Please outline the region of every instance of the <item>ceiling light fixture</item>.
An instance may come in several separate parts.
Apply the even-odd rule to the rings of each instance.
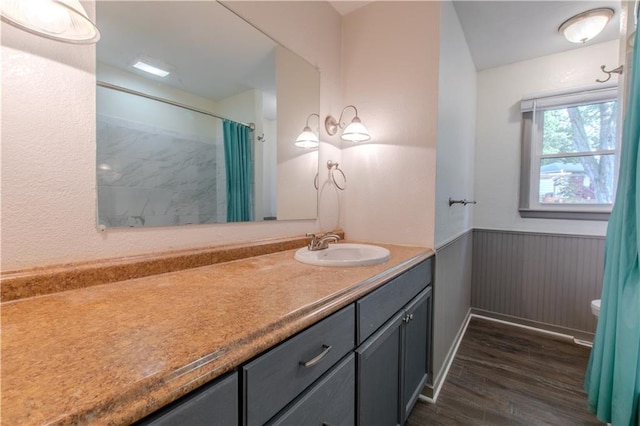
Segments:
[[[598,35],[605,27],[614,14],[614,10],[609,8],[598,8],[583,12],[570,18],[560,25],[558,31],[563,34],[568,41],[575,43],[584,43]]]
[[[342,111],[338,120],[336,120],[333,116],[329,115],[325,120],[325,128],[328,134],[332,136],[336,134],[338,128],[344,129],[340,139],[355,142],[361,142],[368,141],[371,137],[366,128],[362,123],[358,115],[357,108],[353,105],[347,105]],[[347,108],[353,108],[355,112],[355,116],[352,120],[350,124],[345,127],[345,125],[342,121],[343,115]]]
[[[3,21],[24,30],[43,37],[59,41],[78,44],[95,44],[100,38],[100,33],[96,26],[88,17],[86,12],[78,0],[1,0],[1,17]]]
[[[170,74],[170,72],[154,66],[148,64],[144,62],[139,60],[133,66],[133,67],[145,72],[164,78]]]

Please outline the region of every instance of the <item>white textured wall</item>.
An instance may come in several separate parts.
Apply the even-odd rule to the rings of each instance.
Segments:
[[[478,202],[474,214],[474,227],[478,228],[592,235],[605,235],[607,222],[540,219],[521,219],[518,212],[520,164],[521,124],[520,101],[524,95],[591,84],[603,76],[599,66],[605,64],[609,69],[618,66],[618,41],[610,41],[556,54],[485,70],[478,73],[477,88],[477,138],[475,162],[475,196]]]
[[[14,28],[2,22],[2,143],[1,186],[2,270],[195,247],[231,242],[300,234],[316,230],[319,226],[317,221],[190,226],[152,229],[118,229],[100,233],[96,228],[95,125],[95,46],[79,46],[47,40]],[[339,98],[340,42],[340,15],[327,3],[312,2],[265,4],[239,2],[238,6],[261,28],[323,70],[321,105],[331,105]],[[334,223],[335,209],[325,210],[321,223]],[[94,3],[84,2],[89,14],[93,17]],[[304,32],[299,29],[304,22]]]
[[[434,217],[439,32],[440,6],[438,2],[373,2],[343,17],[343,81],[346,104],[357,105],[360,117],[372,136],[370,141],[357,146],[344,141],[341,165],[348,179],[345,195],[345,215],[344,228],[348,236],[353,239],[405,244],[414,244],[432,246],[434,241]],[[345,116],[347,123],[354,116],[351,109]],[[330,111],[335,116],[340,115],[341,107]]]
[[[468,48],[462,28],[454,8],[450,1],[441,2],[441,20],[440,37],[438,111],[435,217],[435,248],[472,228],[474,205],[463,206],[458,204],[449,207],[448,198],[473,200],[474,196],[474,167],[476,112],[476,70]]]

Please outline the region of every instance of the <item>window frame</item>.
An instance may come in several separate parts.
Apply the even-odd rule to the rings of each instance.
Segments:
[[[587,220],[604,221],[608,220],[613,204],[543,204],[539,202],[540,170],[540,161],[546,158],[592,155],[614,155],[614,189],[617,185],[620,149],[620,114],[618,113],[616,128],[616,140],[615,149],[572,153],[550,154],[542,154],[543,120],[536,120],[536,114],[542,114],[546,110],[616,101],[620,106],[617,88],[617,84],[603,86],[591,86],[545,94],[531,95],[523,98],[521,105],[522,116],[520,196],[519,201],[519,212],[521,217],[526,218]]]

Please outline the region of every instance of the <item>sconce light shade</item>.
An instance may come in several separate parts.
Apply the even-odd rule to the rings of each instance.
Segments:
[[[371,137],[359,118],[355,117],[352,121],[344,130],[341,137],[344,140],[355,142],[363,142],[371,139]]]
[[[100,34],[96,26],[88,17],[86,12],[78,0],[1,0],[1,16],[3,21],[34,34],[55,40],[78,44],[94,44],[100,39]]]
[[[365,126],[361,122],[356,107],[352,105],[349,105],[343,109],[338,120],[337,120],[332,116],[327,116],[325,120],[325,129],[329,135],[336,135],[338,128],[344,129],[340,139],[355,142],[362,142],[367,141],[371,138]],[[345,127],[344,123],[342,123],[343,114],[347,108],[353,108],[355,112],[355,116],[350,124]]]
[[[317,135],[313,132],[309,126],[306,126],[303,131],[298,137],[295,142],[294,145],[301,148],[308,148],[306,149],[317,148],[319,145],[319,140]]]
[[[605,27],[614,14],[614,10],[609,8],[598,8],[583,12],[570,18],[561,25],[558,30],[569,41],[575,43],[584,43],[598,35]]]
[[[311,149],[319,147],[319,139],[317,135],[312,130],[309,126],[309,119],[313,116],[317,116],[319,119],[319,114],[315,113],[311,113],[308,117],[306,121],[306,125],[301,134],[297,138],[294,145],[301,148]]]

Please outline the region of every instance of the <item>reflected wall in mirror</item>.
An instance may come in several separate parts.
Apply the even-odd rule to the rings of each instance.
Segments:
[[[190,1],[98,1],[96,6],[97,24],[103,36],[97,46],[97,163],[98,223],[110,227],[141,226],[169,226],[182,224],[272,220],[313,219],[317,214],[317,193],[313,179],[318,169],[318,150],[306,150],[293,145],[308,116],[319,109],[319,71],[306,61],[281,46],[217,2]],[[132,67],[139,61],[170,72],[165,78]]]

